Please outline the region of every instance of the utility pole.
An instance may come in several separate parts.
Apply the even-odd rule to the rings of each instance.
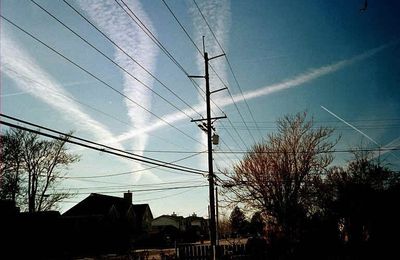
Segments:
[[[205,78],[206,88],[205,95],[206,93],[206,119],[200,119],[190,120],[193,122],[206,121],[206,125],[199,125],[207,134],[208,160],[208,164],[209,172],[208,176],[209,186],[209,197],[210,221],[209,226],[210,232],[211,254],[212,259],[216,259],[216,225],[215,202],[214,178],[213,165],[213,158],[212,154],[213,150],[212,145],[212,130],[213,128],[211,120],[215,120],[219,119],[226,118],[226,115],[212,118],[211,114],[210,99],[210,95],[213,93],[226,89],[227,88],[219,89],[214,91],[210,91],[209,74],[209,61],[211,60],[226,55],[224,54],[209,58],[207,52],[205,52],[204,43],[204,35],[203,37],[204,60],[205,62],[205,76],[188,76],[194,78]]]
[[[218,187],[215,188],[216,204],[216,236],[217,234],[216,243],[218,247],[219,244],[220,235],[219,228],[219,206],[218,202],[219,204],[218,197]]]

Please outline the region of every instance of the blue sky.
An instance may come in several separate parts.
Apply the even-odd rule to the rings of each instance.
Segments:
[[[205,36],[205,47],[210,56],[226,53],[242,92],[239,88],[224,57],[210,61],[217,75],[211,70],[210,81],[212,90],[229,87],[232,98],[226,90],[212,95],[214,116],[222,115],[220,107],[229,118],[214,123],[222,142],[215,148],[214,161],[215,168],[229,168],[243,154],[225,154],[226,150],[243,151],[275,130],[274,121],[286,114],[307,111],[315,120],[317,125],[336,127],[335,135],[343,136],[337,146],[338,151],[362,144],[368,148],[385,147],[396,148],[400,146],[400,92],[399,1],[369,0],[367,12],[358,11],[365,1],[357,0],[318,1],[314,0],[294,1],[273,0],[257,1],[196,1],[217,38],[217,42],[192,1],[165,1],[198,48],[202,51],[202,36]],[[178,164],[205,170],[207,166],[206,154],[195,154],[206,150],[205,134],[191,120],[205,114],[205,103],[199,92],[185,74],[204,75],[204,63],[198,51],[161,0],[143,1],[126,0],[122,1],[66,1],[115,43],[116,47],[63,1],[34,1],[103,53],[105,57],[71,32],[33,2],[28,0],[2,0],[1,15],[16,24],[97,77],[97,79],[79,69],[2,18],[1,23],[1,109],[2,113],[64,132],[73,130],[75,135],[156,159],[170,162],[194,155]],[[204,176],[156,168],[101,153],[70,146],[70,150],[82,155],[80,162],[71,166],[60,188],[76,192],[77,196],[61,205],[62,212],[92,192],[103,192],[120,197],[125,189],[133,191],[135,203],[149,203],[155,216],[173,213],[207,215],[208,191]],[[125,3],[165,49],[161,49],[138,26],[121,7]],[[388,164],[398,171],[400,152],[395,151],[383,154]],[[351,157],[348,153],[336,153],[335,164],[342,164]],[[190,189],[141,191],[176,186],[198,186]],[[111,177],[96,176],[139,170],[139,172]],[[180,64],[185,73],[164,54],[165,50]],[[339,117],[362,132],[358,132],[337,118]],[[204,81],[196,79],[197,84],[204,89]],[[108,86],[124,94],[120,95]]]

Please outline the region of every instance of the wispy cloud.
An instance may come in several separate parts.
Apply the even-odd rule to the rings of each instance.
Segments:
[[[383,45],[347,59],[311,70],[307,72],[298,75],[293,78],[286,79],[281,82],[263,87],[252,91],[244,92],[243,96],[239,94],[234,96],[235,102],[241,102],[245,99],[248,101],[252,99],[259,98],[281,91],[300,86],[306,83],[308,83],[319,78],[333,73],[350,65],[368,58],[393,45],[398,43],[398,41]],[[159,120],[140,130],[136,130],[125,133],[117,137],[117,141],[123,141],[134,137],[141,134],[156,130],[167,125],[167,124]],[[173,123],[186,119],[186,117],[179,113],[173,113],[163,117],[164,120],[172,124]],[[233,104],[232,99],[228,98],[219,98],[214,101],[222,108]],[[205,108],[203,102],[194,107],[197,111],[204,112]],[[186,109],[187,114],[194,115],[193,111]]]
[[[23,93],[29,93],[33,96],[39,99],[61,112],[64,118],[74,124],[80,129],[91,133],[98,139],[105,140],[109,140],[110,143],[114,143],[115,147],[123,149],[122,147],[112,134],[108,131],[106,127],[83,112],[77,104],[64,97],[69,95],[61,85],[50,75],[41,68],[31,56],[28,52],[27,52],[13,39],[11,34],[7,32],[4,27],[1,32],[1,52],[2,72],[13,80]]]
[[[118,4],[113,1],[84,0],[79,2],[80,6],[89,16],[92,21],[99,26],[102,31],[122,48],[127,53],[150,71],[154,71],[156,62],[157,49],[150,39],[131,19]],[[126,96],[150,110],[152,93],[142,85],[133,79],[128,74],[123,74],[123,91]],[[116,48],[115,49],[114,56],[117,63],[119,64],[133,75],[141,75],[137,77],[148,86],[152,86],[154,80],[147,74],[128,57]],[[128,111],[128,115],[132,124],[132,130],[137,129],[141,129],[149,124],[150,115],[131,101],[124,99]],[[138,1],[124,1],[153,33],[152,24],[150,20]],[[134,140],[132,147],[137,150],[144,150],[147,143],[148,136],[142,131],[138,131],[138,135]],[[143,174],[136,174],[134,181],[139,180]],[[139,163],[136,168],[141,169]]]

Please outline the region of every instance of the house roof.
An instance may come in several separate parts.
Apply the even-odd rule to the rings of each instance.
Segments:
[[[63,216],[79,216],[102,215],[107,215],[112,207],[116,209],[119,214],[125,214],[131,206],[135,214],[138,219],[142,219],[145,212],[148,207],[151,214],[150,208],[148,204],[137,204],[133,205],[123,198],[106,195],[93,193],[86,198],[74,206],[63,214]]]
[[[153,219],[156,220],[162,218],[167,218],[172,219],[178,221],[182,221],[184,218],[182,216],[172,215],[162,215],[156,218]]]

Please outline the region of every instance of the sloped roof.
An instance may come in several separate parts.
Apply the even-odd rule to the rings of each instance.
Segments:
[[[102,194],[92,193],[86,198],[74,206],[63,214],[63,216],[80,216],[103,215],[107,215],[112,207],[116,209],[119,214],[126,214],[131,206],[135,214],[138,219],[142,219],[143,215],[148,207],[150,211],[149,204],[130,204],[126,199]]]

